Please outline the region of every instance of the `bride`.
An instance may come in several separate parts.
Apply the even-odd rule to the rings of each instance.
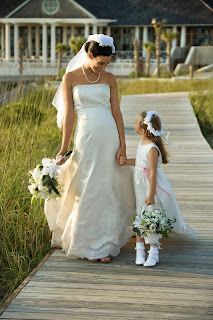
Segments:
[[[80,51],[69,63],[62,81],[53,101],[53,105],[57,108],[57,120],[59,128],[63,125],[63,133],[62,146],[56,158],[61,166],[60,183],[63,187],[63,193],[59,201],[49,200],[45,202],[45,212],[52,235],[52,246],[59,246],[65,251],[67,256],[73,258],[86,258],[90,261],[110,262],[112,257],[118,255],[122,246],[126,243],[131,236],[131,228],[132,218],[135,214],[135,199],[132,174],[131,168],[125,167],[119,167],[119,156],[126,156],[126,149],[123,120],[119,105],[116,79],[111,73],[104,71],[110,61],[115,49],[112,38],[102,34],[90,35]],[[62,157],[68,150],[76,116],[77,114],[77,124],[75,132],[74,145],[72,156],[66,162]]]

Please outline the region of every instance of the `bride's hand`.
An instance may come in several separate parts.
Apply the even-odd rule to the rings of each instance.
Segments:
[[[117,153],[116,158],[117,163],[119,164],[120,158],[121,157],[127,158],[126,157],[126,147],[120,147]]]
[[[58,153],[56,157],[57,163],[57,165],[61,165],[60,166],[64,164],[67,160],[69,158],[63,158],[63,155],[59,153],[59,155]]]

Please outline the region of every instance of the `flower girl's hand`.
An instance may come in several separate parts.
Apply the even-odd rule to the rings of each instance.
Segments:
[[[151,205],[155,203],[155,200],[153,196],[148,196],[145,201],[145,202],[147,205]]]
[[[120,166],[126,165],[127,164],[127,160],[126,157],[122,156],[120,156],[119,163]]]

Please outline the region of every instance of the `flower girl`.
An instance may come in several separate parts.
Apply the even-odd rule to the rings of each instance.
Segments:
[[[174,194],[168,180],[160,167],[162,163],[164,164],[168,163],[168,154],[163,144],[162,137],[169,143],[171,143],[165,138],[160,117],[155,111],[147,111],[140,114],[135,123],[135,130],[142,138],[138,145],[136,155],[136,159],[127,159],[123,157],[120,158],[120,165],[131,165],[135,166],[134,173],[134,182],[136,198],[137,216],[133,224],[133,230],[137,231],[136,242],[136,259],[135,263],[138,265],[143,265],[147,267],[155,266],[159,261],[159,252],[160,244],[159,240],[163,235],[167,236],[171,231],[182,235],[195,237],[197,236],[193,229],[188,226],[184,221]],[[145,261],[145,253],[144,240],[150,247],[148,258]]]

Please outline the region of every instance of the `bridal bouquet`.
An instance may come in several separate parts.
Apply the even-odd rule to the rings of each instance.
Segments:
[[[141,217],[137,216],[133,218],[133,231],[139,236],[148,237],[146,236],[151,236],[151,234],[157,234],[163,236],[167,238],[173,227],[172,224],[177,220],[175,219],[176,218],[172,219],[167,218],[165,211],[166,210],[163,211],[159,209],[151,209],[147,210],[147,205],[145,205],[142,210]]]
[[[56,199],[61,196],[61,187],[59,184],[58,180],[58,176],[60,169],[60,165],[57,164],[58,161],[54,159],[44,158],[43,158],[41,163],[37,165],[35,169],[29,171],[29,175],[30,177],[29,182],[32,184],[27,187],[33,196],[31,202],[33,202],[34,198],[51,200],[49,199]],[[62,158],[67,158],[72,152],[70,149]]]
[[[59,172],[60,168],[61,167],[55,163],[57,163],[55,159],[43,158],[42,163],[38,164],[34,170],[29,171],[29,175],[30,177],[29,182],[32,184],[27,187],[33,196],[32,198],[32,202],[34,198],[45,199],[49,200],[55,198],[60,197],[60,193],[58,187],[58,183],[57,176]]]

